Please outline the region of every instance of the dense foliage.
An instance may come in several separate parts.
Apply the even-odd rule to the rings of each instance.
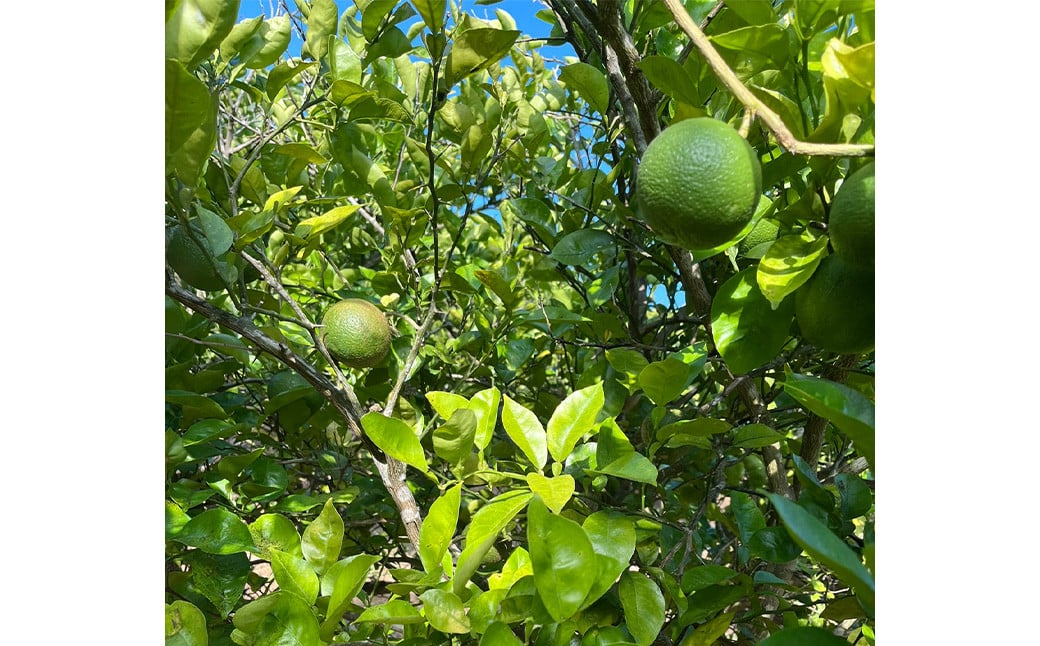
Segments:
[[[548,0],[529,9],[553,28],[553,41],[528,38],[493,0],[482,19],[444,0],[316,0],[239,22],[239,0],[166,0],[166,230],[175,241],[166,266],[166,638],[168,644],[768,644],[874,644],[874,353],[835,354],[804,340],[795,316],[796,294],[830,253],[827,212],[845,177],[873,160],[874,74],[873,1]],[[705,115],[739,129],[761,159],[763,194],[751,226],[717,249],[688,251],[659,242],[635,212],[639,155],[662,128],[681,119]],[[372,368],[348,368],[332,360],[318,325],[329,306],[348,297],[367,300],[385,311],[393,333],[388,357]],[[725,82],[671,10],[683,7],[751,98]],[[803,147],[782,143],[766,111],[778,118]],[[753,246],[740,241],[761,221],[769,233]]]

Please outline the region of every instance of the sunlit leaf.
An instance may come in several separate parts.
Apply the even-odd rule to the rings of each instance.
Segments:
[[[424,472],[428,471],[429,467],[422,447],[418,437],[410,426],[399,419],[387,417],[377,412],[371,412],[364,415],[361,421],[366,435],[381,449],[388,455]]]

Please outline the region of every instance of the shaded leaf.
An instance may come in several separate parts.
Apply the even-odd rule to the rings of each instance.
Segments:
[[[426,621],[416,608],[406,601],[399,599],[394,599],[384,604],[367,608],[354,621],[358,623],[370,622],[384,624],[397,624],[401,625],[419,623]]]
[[[830,421],[856,444],[857,449],[874,470],[874,449],[875,445],[874,432],[875,419],[874,404],[860,392],[838,383],[821,378],[787,372],[785,378],[781,385],[788,394],[812,412]]]
[[[696,106],[702,103],[697,91],[697,84],[695,80],[683,66],[672,58],[665,56],[652,55],[642,59],[638,65],[650,83],[665,94],[677,100],[692,106]]]
[[[165,605],[165,646],[208,646],[208,637],[205,616],[195,605],[187,601],[177,600],[170,604]]]
[[[602,115],[606,115],[609,105],[609,89],[606,76],[601,70],[587,63],[577,62],[561,67],[559,78],[568,88],[579,93],[593,109]]]
[[[550,254],[551,258],[566,265],[579,266],[588,266],[597,254],[607,249],[613,249],[614,239],[611,235],[604,231],[592,229],[582,229],[565,235],[555,244]]]
[[[754,267],[749,267],[734,275],[722,285],[712,303],[711,310],[712,334],[720,354],[734,374],[742,374],[761,366],[773,359],[788,340],[790,327],[794,317],[794,299],[786,300],[775,310],[758,288]]]
[[[464,32],[456,38],[448,55],[447,72],[447,80],[450,87],[466,76],[489,67],[507,54],[521,32],[517,30],[502,30],[490,28],[473,28]]]
[[[641,572],[626,571],[622,574],[619,584],[619,595],[624,612],[626,625],[640,646],[648,646],[654,642],[664,624],[665,614],[665,601],[658,585]]]
[[[849,642],[822,628],[803,626],[784,629],[759,642],[759,646],[848,646]]]

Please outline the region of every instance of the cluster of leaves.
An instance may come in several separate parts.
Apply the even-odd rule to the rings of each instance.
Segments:
[[[603,48],[611,29],[585,31],[580,20],[615,11],[650,89],[657,123],[704,115],[739,125],[745,108],[723,87],[660,2],[549,1],[538,13],[580,56],[561,61],[543,58],[546,42],[524,37],[507,11],[483,20],[441,0],[300,1],[295,12],[237,22],[238,0],[166,0],[166,225],[189,231],[223,288],[204,289],[166,268],[166,486],[167,644],[467,643],[494,644],[873,644],[873,356],[834,356],[799,339],[792,297],[828,253],[827,210],[838,185],[860,161],[789,154],[756,122],[747,137],[762,157],[765,194],[752,225],[769,218],[780,229],[777,239],[747,250],[736,241],[692,257],[711,303],[700,311],[675,255],[634,219],[630,204],[638,152]],[[804,141],[873,143],[873,7],[871,2],[685,2],[740,80]],[[381,303],[396,331],[390,358],[375,369],[342,373],[316,345],[314,324],[329,305],[350,296]],[[396,487],[404,487],[423,518],[417,542],[408,538],[409,514]],[[383,476],[392,463],[408,470],[404,483]],[[294,31],[303,45],[291,56]]]

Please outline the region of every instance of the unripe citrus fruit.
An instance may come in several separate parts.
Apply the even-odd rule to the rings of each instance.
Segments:
[[[730,125],[707,117],[683,120],[666,128],[647,147],[638,168],[637,213],[661,241],[695,250],[709,249],[731,240],[750,222],[761,194],[761,166],[754,150]]]
[[[738,250],[741,255],[745,255],[752,250],[765,243],[774,241],[777,237],[779,230],[779,225],[775,222],[771,220],[763,218],[758,222],[747,236],[742,239],[738,245]]]
[[[179,224],[172,229],[166,252],[166,260],[184,282],[195,288],[209,291],[222,289],[226,286],[215,268],[215,261],[208,258],[206,251],[199,246]],[[197,236],[204,243],[205,239],[200,232]]]
[[[874,268],[875,236],[875,184],[874,163],[872,162],[848,176],[838,190],[831,205],[829,220],[829,234],[834,251],[848,263],[863,268]]]
[[[854,354],[869,352],[874,349],[874,271],[849,265],[837,254],[825,257],[812,276],[796,293],[796,318],[804,339],[813,345],[831,352]]]
[[[331,306],[325,313],[322,320],[322,332],[324,343],[334,357],[351,368],[366,368],[375,366],[383,360],[389,351],[391,338],[390,326],[383,312],[375,305],[365,300],[353,298],[341,301]]]

